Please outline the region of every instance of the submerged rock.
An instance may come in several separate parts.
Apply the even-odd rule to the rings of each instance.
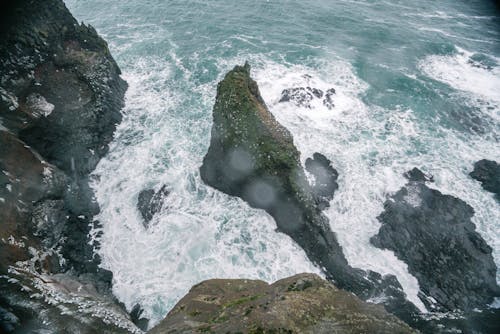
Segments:
[[[318,201],[318,193],[330,198],[336,186],[335,180],[336,174],[324,157],[317,155],[308,164],[310,170],[315,172],[322,181],[315,189],[309,184],[300,161],[299,153],[293,143],[293,139],[289,131],[276,121],[265,105],[255,81],[250,78],[250,67],[247,63],[245,66],[237,66],[225,76],[218,86],[213,115],[214,120],[210,145],[200,170],[201,177],[205,183],[227,194],[240,197],[254,207],[264,209],[275,219],[278,230],[290,236],[306,253],[311,260],[324,270],[328,279],[332,280],[338,287],[352,292],[364,299],[374,298],[382,301],[389,310],[398,314],[407,321],[412,322],[417,311],[413,305],[405,300],[405,295],[395,276],[382,276],[378,273],[352,268],[348,263],[326,217],[321,211],[325,207],[324,200]],[[318,171],[320,165],[324,173]]]
[[[338,177],[338,173],[331,165],[331,161],[329,160],[323,155],[319,153],[314,153],[312,159],[310,158],[306,159],[305,166],[307,171],[314,176],[314,182],[312,189],[316,197],[319,208],[323,209],[329,206],[329,201],[333,199],[334,193],[338,189],[338,185],[336,181]]]
[[[162,322],[151,330],[150,334],[171,333],[195,333],[199,332],[214,333],[309,333],[313,334],[354,333],[415,333],[411,328],[395,317],[389,314],[380,306],[363,302],[352,294],[338,289],[332,284],[313,274],[299,274],[276,282],[270,285],[262,281],[238,279],[231,280],[217,279],[205,281],[194,286],[187,295],[182,298]]]
[[[131,319],[133,323],[137,325],[141,330],[146,331],[147,331],[149,320],[143,316],[143,310],[139,304],[135,304],[130,313]]]
[[[495,297],[500,296],[500,290],[496,282],[496,267],[492,255],[492,250],[475,230],[475,226],[471,219],[474,213],[473,208],[460,199],[429,188],[425,183],[429,179],[417,168],[406,174],[409,179],[408,183],[384,204],[384,212],[377,218],[382,224],[378,234],[370,240],[376,247],[393,250],[396,256],[407,264],[409,272],[417,278],[422,294],[422,300],[433,310],[446,311],[469,310],[485,308]]]
[[[483,188],[486,190],[495,194],[498,201],[500,201],[500,165],[495,161],[483,159],[484,160],[477,161],[474,165],[474,169],[469,175],[474,179],[481,182]]]
[[[333,99],[333,95],[336,93],[334,88],[331,88],[324,92],[320,89],[308,87],[298,87],[294,88],[290,88],[282,90],[281,97],[279,102],[291,102],[298,106],[307,108],[311,109],[311,102],[315,99],[322,99],[322,103],[329,109],[332,109],[334,106]]]
[[[156,193],[153,189],[144,190],[139,193],[137,206],[145,222],[145,227],[150,222],[154,215],[162,209],[164,199],[168,196],[170,192],[164,184]]]

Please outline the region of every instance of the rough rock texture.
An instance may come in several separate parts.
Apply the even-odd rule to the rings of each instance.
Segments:
[[[88,184],[88,176],[107,149],[120,115],[126,84],[119,76],[120,71],[110,54],[106,44],[92,27],[78,24],[61,0],[10,0],[4,5],[0,14],[0,251],[0,307],[7,320],[2,330],[24,332],[50,330],[63,333],[108,332],[120,332],[129,331],[116,326],[117,322],[133,331],[135,327],[124,312],[119,308],[109,290],[112,274],[98,267],[100,260],[95,255],[88,234],[98,209]]]
[[[289,88],[282,91],[281,96],[279,102],[291,102],[298,106],[307,108],[311,109],[311,102],[316,99],[322,99],[322,104],[329,109],[333,109],[334,105],[333,101],[333,97],[336,92],[334,88],[330,88],[324,92],[320,89],[308,87],[298,87],[294,88]]]
[[[500,166],[497,162],[489,160],[483,159],[484,160],[477,161],[474,165],[474,169],[469,175],[473,178],[481,183],[484,189],[495,194],[498,201],[500,201]]]
[[[336,181],[338,177],[338,172],[331,166],[331,162],[323,155],[319,153],[314,153],[312,158],[306,159],[305,166],[307,171],[314,176],[314,183],[312,186],[312,190],[316,198],[317,204],[320,209],[323,209],[329,206],[329,201],[333,199],[333,195],[338,188],[338,184]]]
[[[412,329],[395,317],[389,314],[380,306],[363,302],[352,294],[338,289],[332,284],[313,274],[299,274],[276,282],[271,285],[259,280],[229,280],[217,279],[205,281],[194,286],[186,296],[180,301],[162,322],[150,331],[151,334],[170,333],[308,333],[314,334],[355,333],[415,333]]]
[[[257,85],[250,77],[249,64],[237,66],[219,83],[213,114],[214,121],[210,146],[200,171],[204,182],[228,194],[240,197],[254,207],[264,209],[275,219],[279,231],[287,234],[304,249],[309,258],[325,271],[327,278],[331,280],[340,288],[353,292],[363,299],[376,298],[381,299],[388,310],[397,314],[411,323],[417,310],[412,304],[407,302],[397,279],[393,276],[383,277],[377,273],[353,268],[349,266],[335,235],[330,228],[328,220],[320,210],[325,206],[318,203],[316,193],[307,180],[291,135],[288,130],[278,123],[269,111],[260,95]],[[328,190],[324,189],[328,195],[333,189],[334,171],[317,155],[315,159],[307,163],[312,171],[319,165],[326,167],[327,182],[331,185]]]
[[[146,228],[154,215],[162,209],[164,200],[170,193],[165,184],[156,192],[152,189],[147,189],[140,192],[138,196],[138,201],[137,205],[138,209],[142,216],[145,222]]]
[[[370,240],[377,247],[393,250],[398,258],[407,263],[409,271],[418,279],[421,290],[424,295],[422,299],[431,309],[443,311],[471,310],[477,308],[481,309],[493,301],[494,296],[500,296],[500,290],[496,282],[496,267],[492,255],[492,250],[475,230],[475,225],[470,221],[475,211],[468,204],[457,198],[427,187],[425,183],[428,179],[417,168],[406,174],[410,181],[384,204],[385,210],[378,218],[382,225],[378,234]]]

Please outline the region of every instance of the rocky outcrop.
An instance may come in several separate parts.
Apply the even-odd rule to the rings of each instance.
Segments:
[[[385,203],[383,213],[377,218],[382,224],[378,234],[370,240],[376,247],[393,250],[398,258],[407,263],[409,272],[417,278],[423,295],[421,299],[433,310],[448,311],[484,309],[496,296],[500,296],[500,290],[496,282],[496,267],[492,255],[492,250],[475,230],[475,226],[471,219],[474,213],[473,208],[460,199],[429,188],[425,183],[432,180],[427,177],[417,168],[406,174],[409,182]]]
[[[363,302],[352,294],[338,289],[332,284],[313,274],[299,274],[276,282],[270,285],[262,281],[237,279],[233,280],[215,279],[202,282],[194,286],[186,296],[180,300],[163,321],[149,332],[153,334],[170,333],[312,333],[316,334],[351,333],[415,333],[412,329],[395,317],[389,314],[380,306]]]
[[[80,24],[73,18],[61,0],[22,0],[6,2],[0,15],[0,250],[0,307],[12,322],[1,329],[11,331],[100,332],[122,332],[137,330],[110,293],[111,273],[98,267],[100,260],[94,253],[95,244],[90,244],[89,233],[98,209],[88,184],[88,175],[106,152],[120,115],[126,84],[119,76],[120,70],[111,56],[106,44],[92,27]]]
[[[469,175],[474,179],[480,182],[483,188],[488,191],[494,193],[497,200],[500,201],[500,165],[495,161],[483,159],[484,160],[477,161],[474,165],[474,169]]]
[[[305,162],[305,168],[314,178],[312,189],[315,196],[318,207],[322,209],[329,207],[329,201],[331,201],[335,192],[338,188],[337,177],[338,179],[338,173],[331,165],[331,161],[329,160],[323,155],[319,153],[314,153],[312,158],[307,158]]]
[[[353,292],[362,299],[377,298],[383,301],[388,310],[397,314],[411,323],[417,311],[413,305],[405,300],[405,296],[395,276],[382,276],[377,273],[353,268],[349,266],[335,235],[330,228],[328,220],[321,211],[325,206],[325,198],[331,197],[337,186],[335,182],[337,175],[327,159],[317,154],[307,163],[309,171],[321,181],[314,187],[309,184],[300,161],[299,153],[293,143],[292,137],[288,130],[278,123],[269,111],[260,95],[257,85],[250,77],[249,64],[237,66],[218,84],[216,101],[213,112],[213,125],[210,146],[200,170],[204,182],[225,193],[242,198],[252,206],[266,210],[275,220],[279,231],[288,235],[303,248],[309,258],[325,271],[327,278],[333,281],[337,287]],[[323,199],[318,200],[318,194],[322,194]],[[320,166],[323,172],[319,173]]]
[[[307,86],[309,87],[301,87],[289,88],[282,91],[281,96],[279,102],[290,102],[298,106],[310,109],[312,108],[311,102],[314,100],[321,100],[323,105],[329,109],[333,109],[334,107],[333,97],[336,93],[334,88],[327,89],[325,93],[322,89],[314,88]]]
[[[149,223],[152,219],[154,215],[162,209],[164,200],[170,193],[166,185],[163,185],[156,193],[153,189],[149,189],[143,190],[139,193],[137,207],[143,218],[145,227],[147,227]]]

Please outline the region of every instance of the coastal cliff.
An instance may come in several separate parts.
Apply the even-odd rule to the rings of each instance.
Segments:
[[[88,175],[107,151],[116,125],[121,119],[120,111],[127,85],[120,77],[120,70],[110,54],[106,43],[91,26],[77,23],[61,0],[34,1],[34,0],[9,1],[2,10],[0,22],[0,251],[0,315],[3,330],[7,332],[15,331],[90,332],[121,332],[127,327],[135,330],[128,316],[116,302],[110,291],[112,274],[98,267],[100,260],[94,253],[95,244],[90,243],[89,232],[94,222],[93,217],[99,210],[88,184]]]

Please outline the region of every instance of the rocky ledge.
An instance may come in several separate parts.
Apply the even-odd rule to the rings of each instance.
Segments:
[[[120,71],[110,54],[106,42],[100,38],[93,28],[76,22],[61,0],[18,0],[5,3],[0,16],[0,252],[0,331],[5,332],[112,332],[136,331],[135,326],[110,293],[111,273],[99,267],[99,258],[93,254],[97,244],[90,244],[88,235],[98,208],[88,184],[88,176],[102,156],[106,153],[116,125],[121,119],[120,111],[127,84],[119,77]]]
[[[353,333],[416,333],[411,328],[394,316],[390,315],[381,306],[365,303],[352,294],[338,289],[332,284],[313,274],[299,274],[276,282],[270,285],[262,281],[238,279],[231,280],[225,279],[208,280],[194,286],[186,296],[181,299],[162,322],[150,331],[151,334],[170,333],[308,333],[314,334]]]

